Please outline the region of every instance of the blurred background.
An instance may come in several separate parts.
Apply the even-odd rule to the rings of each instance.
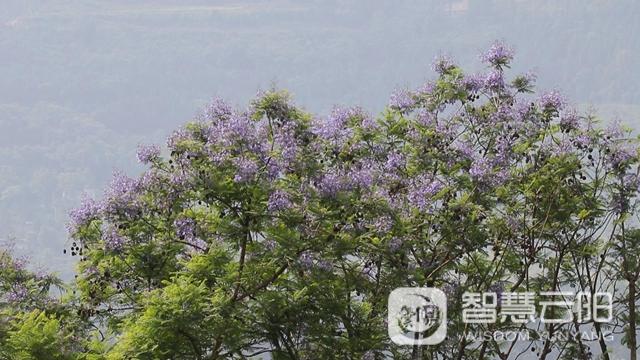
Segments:
[[[65,279],[72,277],[73,259],[61,253],[68,243],[65,226],[68,210],[78,205],[83,193],[99,196],[116,168],[134,176],[142,170],[135,158],[137,144],[161,142],[174,129],[193,117],[210,98],[219,96],[244,107],[259,89],[274,87],[290,89],[299,105],[321,116],[335,104],[362,106],[374,114],[382,110],[394,88],[419,85],[434,75],[429,67],[435,55],[449,54],[470,71],[483,69],[477,55],[497,39],[504,40],[517,50],[513,73],[532,70],[538,74],[538,88],[561,90],[570,101],[584,109],[593,107],[606,119],[618,119],[638,129],[640,116],[640,3],[632,0],[564,0],[348,1],[333,0],[297,1],[224,1],[162,0],[146,1],[2,0],[0,7],[0,242],[14,242],[17,253],[30,256],[35,264],[59,272]]]

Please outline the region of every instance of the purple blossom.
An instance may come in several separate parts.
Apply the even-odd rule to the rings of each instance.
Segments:
[[[415,95],[421,96],[425,96],[429,95],[433,93],[436,87],[436,85],[434,81],[427,81],[421,86],[417,89],[417,94]]]
[[[351,171],[348,178],[352,184],[361,188],[369,188],[373,185],[376,174],[370,163],[365,163],[360,167],[356,169]]]
[[[494,91],[503,89],[505,85],[502,71],[497,70],[493,70],[486,74],[484,78],[484,86],[489,89],[494,90]]]
[[[233,147],[242,144],[255,150],[262,150],[254,147],[263,142],[259,140],[254,122],[245,114],[237,114],[233,113],[229,117],[221,118],[209,125],[205,131],[205,135],[208,143],[219,145],[225,147]]]
[[[436,122],[436,116],[430,111],[426,109],[422,108],[417,111],[416,118],[419,124],[420,124],[424,126],[432,126],[437,123]]]
[[[282,164],[277,160],[279,159],[274,159],[272,158],[270,162],[267,165],[267,174],[269,178],[271,180],[279,178],[282,174],[283,172],[283,168]]]
[[[384,167],[386,172],[387,171],[394,171],[400,169],[404,167],[406,163],[406,160],[403,154],[396,152],[392,152],[387,155],[387,160]]]
[[[555,143],[551,146],[553,146],[552,152],[554,156],[562,156],[571,153],[572,150],[574,150],[574,144],[569,140],[571,139],[562,139],[562,140],[557,143],[558,144]]]
[[[428,208],[432,203],[433,196],[443,189],[444,185],[439,180],[430,178],[423,175],[414,180],[409,189],[408,202],[422,211]]]
[[[577,137],[576,138],[575,140],[576,146],[580,146],[585,148],[591,145],[592,141],[592,140],[589,136],[585,135],[581,135]]]
[[[485,76],[484,76],[480,74],[472,74],[468,75],[465,75],[462,81],[462,84],[466,90],[473,93],[478,91],[482,88],[485,83]]]
[[[85,196],[81,201],[81,205],[78,208],[71,210],[69,214],[70,218],[70,222],[67,226],[69,232],[74,232],[80,227],[86,224],[97,217],[101,210],[101,205],[93,199]]]
[[[195,240],[196,236],[196,222],[192,218],[188,218],[180,218],[174,221],[174,226],[176,230],[176,234],[179,239],[189,241],[189,242]]]
[[[117,229],[113,227],[107,225],[103,225],[102,230],[102,238],[105,246],[105,250],[110,251],[117,252],[122,250],[126,242],[126,239],[118,233]]]
[[[560,124],[562,128],[567,129],[575,129],[578,127],[580,118],[576,111],[574,109],[570,109],[563,114],[562,115],[560,119]]]
[[[235,178],[234,176],[234,181],[238,183],[244,183],[252,180],[256,174],[258,170],[258,166],[255,161],[247,158],[241,158],[239,159],[235,159],[234,164],[237,168]]]
[[[473,144],[469,142],[465,141],[457,141],[451,145],[452,148],[463,156],[468,159],[472,158],[475,154],[475,152]]]
[[[318,258],[317,255],[310,251],[305,251],[299,256],[298,261],[298,265],[304,269],[309,270],[316,269],[327,272],[333,270],[333,264],[327,260]]]
[[[329,170],[321,179],[318,184],[318,188],[324,196],[335,196],[339,192],[347,188],[343,177],[338,174],[335,170]]]
[[[325,139],[341,139],[350,136],[351,131],[348,127],[349,120],[355,117],[365,120],[368,116],[360,107],[339,107],[335,106],[325,121],[316,121],[314,128],[314,133]]]
[[[318,259],[316,263],[316,268],[322,271],[328,272],[332,270],[333,269],[333,265],[330,261],[323,259]]]
[[[188,183],[189,179],[188,175],[183,171],[177,171],[170,174],[169,180],[170,184],[176,187],[182,187],[186,185]]]
[[[270,194],[268,201],[268,205],[267,206],[269,210],[273,212],[282,210],[290,208],[292,204],[287,193],[282,190],[277,190]]]
[[[139,184],[137,180],[129,177],[125,175],[120,172],[115,172],[111,182],[108,186],[105,194],[107,198],[123,198],[132,199],[136,194],[139,189]]]
[[[565,100],[562,96],[558,91],[552,90],[541,95],[538,101],[539,106],[544,109],[549,109],[558,110],[562,109],[563,105],[565,104]]]
[[[473,161],[472,165],[469,172],[472,177],[478,179],[482,179],[488,175],[492,171],[492,167],[490,163],[486,158],[480,158]]]
[[[375,129],[378,128],[378,125],[371,115],[368,114],[363,112],[363,115],[361,123],[361,127],[365,130],[366,130],[370,131]]]
[[[27,287],[22,284],[16,284],[7,292],[6,296],[9,303],[23,303],[29,296],[29,291]]]
[[[25,256],[21,256],[21,257],[15,259],[13,263],[13,269],[17,271],[21,271],[25,270],[28,262],[29,262],[29,258]]]
[[[161,149],[156,145],[139,145],[137,152],[137,158],[139,162],[144,163],[149,163],[154,161],[158,159],[160,155]]]
[[[298,263],[302,268],[309,270],[313,268],[313,260],[314,262],[313,254],[309,251],[305,251],[299,256]]]
[[[276,130],[274,138],[275,141],[280,147],[283,159],[288,162],[294,161],[298,153],[298,149],[297,140],[295,136],[295,123],[291,122],[287,122]]]
[[[494,159],[493,157],[492,166],[507,166],[511,157],[513,144],[511,140],[505,137],[501,137],[496,140],[495,148],[496,152]]]
[[[480,56],[482,61],[488,64],[498,67],[506,65],[512,60],[515,52],[514,52],[513,48],[500,41],[497,41],[492,44],[490,48]]]
[[[389,216],[385,215],[379,217],[375,219],[371,225],[374,231],[375,231],[380,234],[385,234],[387,233],[392,229],[394,224],[394,219]]]
[[[637,154],[637,149],[629,145],[622,145],[616,147],[612,149],[610,154],[609,159],[611,163],[614,167],[618,167],[622,164],[634,158]]]
[[[389,100],[389,107],[396,110],[403,112],[407,111],[415,105],[415,100],[413,94],[409,90],[405,89],[401,89],[393,92]]]
[[[0,270],[5,271],[11,271],[20,272],[25,270],[28,262],[28,257],[24,256],[17,258],[12,258],[11,253],[14,249],[6,249],[0,248]],[[8,247],[13,248],[13,244]]]
[[[614,121],[605,129],[604,134],[606,139],[609,140],[613,139],[617,139],[623,136],[624,132],[624,130],[621,123],[618,120]]]
[[[102,208],[106,214],[110,215],[123,216],[130,218],[134,217],[141,212],[137,199],[142,188],[139,181],[126,176],[121,173],[115,172],[112,180],[105,192],[105,200]]]
[[[228,120],[234,113],[232,107],[221,98],[216,98],[204,109],[204,115],[207,120],[215,122]]]
[[[377,271],[375,268],[375,264],[372,262],[366,262],[363,266],[361,272],[361,274],[365,277],[373,277],[376,275]]]
[[[442,75],[447,73],[452,69],[456,67],[456,66],[453,60],[450,56],[446,55],[440,55],[435,58],[432,63],[432,70]]]
[[[179,143],[189,139],[190,137],[186,130],[183,128],[180,129],[175,131],[171,134],[167,140],[167,147],[171,150],[176,150]]]
[[[138,181],[140,189],[147,189],[160,186],[166,181],[166,177],[161,173],[153,169],[149,169],[142,174]]]

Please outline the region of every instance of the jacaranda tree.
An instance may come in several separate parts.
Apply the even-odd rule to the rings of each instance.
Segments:
[[[490,359],[537,358],[590,359],[598,353],[607,358],[612,346],[626,345],[635,360],[640,241],[637,225],[638,143],[619,123],[599,125],[594,116],[577,112],[555,91],[535,95],[532,74],[506,76],[514,51],[497,42],[481,58],[488,65],[484,73],[467,74],[446,57],[434,61],[437,78],[414,91],[402,90],[393,94],[385,111],[375,118],[359,108],[335,107],[327,118],[318,118],[295,106],[286,91],[264,91],[243,110],[216,99],[196,119],[169,136],[166,150],[156,146],[142,146],[137,157],[148,169],[136,179],[117,173],[101,200],[88,198],[71,215],[70,231],[73,243],[67,253],[79,257],[76,295],[69,300],[77,310],[78,331],[87,338],[104,339],[101,346],[87,345],[70,358],[85,358],[87,351],[107,359],[205,359],[250,358],[264,355],[276,359]],[[494,324],[465,324],[462,320],[462,293],[492,290],[498,294],[522,291],[559,291],[568,288],[590,294],[607,290],[615,295],[615,317],[611,323],[577,322],[561,324],[521,323],[510,319]],[[426,347],[393,345],[387,334],[387,296],[397,287],[425,287],[440,287],[448,294],[448,338],[440,344]],[[465,335],[474,331],[514,329],[551,334],[519,344],[491,339],[469,340]],[[554,333],[586,330],[616,335],[616,342],[553,338]],[[91,334],[89,323],[102,335]]]

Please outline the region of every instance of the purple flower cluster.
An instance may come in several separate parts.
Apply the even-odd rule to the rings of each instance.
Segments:
[[[384,216],[377,217],[373,222],[371,225],[374,231],[378,232],[380,234],[385,234],[390,231],[393,227],[394,225],[394,219],[387,215],[382,215]]]
[[[287,163],[293,162],[296,158],[298,151],[298,141],[296,137],[295,128],[295,123],[291,122],[287,122],[278,128],[274,136],[276,141],[279,146],[281,151],[282,157]]]
[[[406,89],[401,89],[393,92],[389,100],[389,104],[388,104],[391,109],[397,110],[401,112],[405,112],[411,109],[415,104],[415,99],[413,93]]]
[[[433,126],[435,125],[437,121],[436,117],[433,112],[430,111],[422,108],[417,111],[416,118],[419,124],[423,125],[424,126]]]
[[[397,152],[392,152],[387,155],[387,160],[384,167],[386,171],[395,171],[404,167],[406,163],[406,158],[401,153]]]
[[[502,71],[494,70],[486,74],[484,78],[484,86],[489,89],[495,91],[502,90],[505,86],[504,79]]]
[[[348,178],[351,184],[358,187],[366,189],[371,187],[374,183],[375,178],[377,177],[377,173],[373,167],[373,163],[368,162],[356,168],[351,170]]]
[[[325,196],[331,197],[336,195],[337,193],[346,189],[346,182],[343,177],[334,170],[328,170],[321,179],[318,184],[318,187],[321,193]]]
[[[565,102],[564,98],[558,91],[552,90],[541,95],[538,101],[539,106],[543,109],[561,110]]]
[[[175,131],[168,137],[167,142],[167,147],[171,150],[176,150],[178,146],[178,144],[190,138],[190,136],[185,129],[182,128]]]
[[[119,172],[114,173],[111,183],[108,186],[105,194],[107,198],[114,199],[132,200],[137,194],[137,191],[140,190],[138,181],[123,174]]]
[[[106,215],[115,216],[123,216],[127,218],[132,218],[139,214],[141,210],[138,202],[138,198],[142,189],[138,180],[126,176],[121,173],[117,172],[114,175],[112,180],[105,192],[105,199],[102,205],[102,209]]]
[[[234,164],[236,167],[236,174],[233,180],[238,183],[245,183],[253,180],[258,170],[258,166],[255,161],[247,158],[242,158],[238,159],[234,159]]]
[[[604,132],[605,139],[609,142],[613,139],[621,138],[624,134],[624,130],[620,121],[616,120],[617,121],[614,121],[608,125]]]
[[[284,210],[290,208],[292,204],[287,193],[282,190],[276,190],[271,193],[269,197],[267,206],[270,211],[274,212]]]
[[[570,109],[563,114],[562,115],[560,119],[560,126],[564,129],[574,129],[578,128],[580,118],[576,111],[574,109]]]
[[[28,299],[29,295],[29,289],[22,284],[16,284],[7,292],[6,296],[6,300],[10,303],[21,303]]]
[[[180,240],[193,241],[196,237],[196,223],[193,219],[184,217],[186,218],[180,218],[174,221],[174,226],[176,230],[176,234]]]
[[[234,113],[233,108],[221,98],[215,98],[211,103],[207,105],[204,111],[204,116],[206,120],[215,122],[228,120]]]
[[[515,52],[513,48],[500,41],[498,41],[493,43],[489,49],[481,55],[481,60],[486,63],[494,66],[499,67],[507,65],[513,58]]]
[[[468,92],[474,93],[482,89],[485,83],[485,76],[481,74],[472,74],[468,75],[465,75],[462,81],[462,85]]]
[[[469,171],[471,176],[476,179],[483,179],[491,173],[492,167],[491,163],[485,158],[479,158],[474,160]]]
[[[120,235],[117,229],[113,227],[107,225],[103,225],[102,230],[102,239],[104,243],[105,250],[110,251],[117,252],[121,251],[126,243],[126,238]]]
[[[139,162],[146,164],[154,161],[158,159],[160,155],[160,148],[156,145],[139,145],[137,152],[137,158]]]
[[[309,251],[305,251],[299,256],[298,263],[301,267],[308,270],[313,268],[314,260],[313,254]]]
[[[340,140],[350,136],[352,132],[348,125],[350,121],[355,118],[360,119],[360,122],[369,121],[370,118],[368,114],[358,107],[334,107],[328,117],[324,120],[316,121],[314,128],[314,133],[324,139]]]
[[[226,156],[231,155],[231,152],[236,152],[242,148],[246,149],[258,155],[263,155],[266,148],[266,142],[262,141],[263,137],[259,136],[259,131],[262,127],[264,121],[254,122],[247,113],[239,113],[232,112],[223,116],[214,117],[211,121],[203,130],[203,136],[207,139],[207,143],[216,146],[216,151],[210,155],[219,157],[216,162],[226,161]]]
[[[433,196],[435,195],[444,188],[444,184],[440,180],[434,179],[428,176],[422,175],[414,180],[409,189],[408,198],[409,203],[422,211],[427,210],[433,203]]]
[[[297,262],[300,267],[307,270],[311,270],[315,269],[326,272],[333,270],[333,264],[326,260],[320,258],[319,259],[317,255],[310,251],[306,251],[299,255],[298,262]]]
[[[86,196],[82,199],[80,207],[77,208],[70,211],[69,215],[70,219],[70,223],[66,225],[68,230],[71,234],[72,233],[78,230],[82,226],[86,224],[97,217],[100,213],[101,209],[101,205],[93,199]]]
[[[432,63],[432,70],[442,75],[448,72],[452,69],[456,67],[456,66],[453,60],[450,56],[446,55],[440,55],[435,58]]]
[[[638,149],[634,147],[627,144],[623,144],[615,147],[611,150],[609,157],[610,162],[613,167],[616,168],[638,155]]]

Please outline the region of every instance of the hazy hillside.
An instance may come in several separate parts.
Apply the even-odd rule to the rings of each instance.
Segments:
[[[130,1],[4,1],[0,13],[0,221],[0,238],[17,237],[20,249],[39,249],[34,258],[64,272],[70,269],[60,251],[65,241],[65,212],[77,202],[82,192],[98,193],[115,167],[134,172],[139,170],[135,162],[135,147],[138,142],[156,141],[193,115],[206,100],[217,94],[242,104],[259,89],[275,85],[290,89],[307,109],[324,114],[334,103],[359,104],[375,112],[381,109],[394,87],[419,84],[430,75],[429,65],[434,56],[444,51],[451,54],[467,67],[478,68],[477,52],[495,39],[504,39],[518,50],[517,70],[536,69],[542,87],[560,88],[574,103],[602,105],[603,113],[621,115],[628,124],[636,124],[640,99],[640,70],[636,64],[640,54],[639,26],[640,5],[633,1],[429,1],[381,2],[361,1],[141,1],[132,6]]]

